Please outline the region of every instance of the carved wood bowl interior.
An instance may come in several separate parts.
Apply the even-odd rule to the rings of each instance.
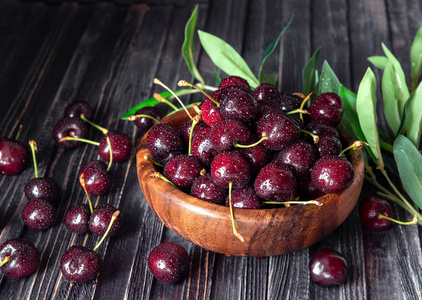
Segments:
[[[244,237],[245,241],[241,241],[234,235],[230,215],[229,207],[210,203],[191,196],[179,190],[161,179],[150,177],[156,169],[152,162],[145,159],[145,155],[149,154],[146,144],[146,134],[139,143],[136,155],[138,177],[141,189],[149,205],[160,221],[174,232],[193,243],[206,249],[227,255],[263,257],[283,254],[305,248],[321,240],[335,230],[348,216],[355,206],[360,194],[364,178],[364,165],[361,151],[355,151],[349,158],[354,168],[354,180],[350,187],[342,192],[327,194],[317,200],[324,205],[299,205],[287,207],[259,209],[234,209],[234,216],[237,231]],[[162,122],[170,124],[173,128],[178,129],[184,121],[188,120],[186,113],[182,111],[165,118]],[[348,145],[353,142],[350,136],[341,135]]]

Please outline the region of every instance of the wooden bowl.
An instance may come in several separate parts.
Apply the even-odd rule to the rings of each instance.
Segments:
[[[155,166],[144,157],[150,153],[146,147],[146,134],[139,144],[137,151],[137,169],[140,186],[149,205],[160,221],[176,233],[195,244],[206,249],[227,255],[263,257],[283,254],[307,247],[319,241],[337,228],[348,216],[356,204],[359,197],[364,179],[364,164],[361,151],[355,151],[350,158],[355,171],[354,180],[350,187],[341,192],[328,194],[318,199],[322,206],[310,205],[299,205],[286,207],[250,210],[251,209],[234,209],[234,216],[237,231],[246,239],[243,243],[234,235],[228,207],[207,202],[191,196],[187,194],[158,178],[152,178],[151,174],[156,171]],[[185,112],[179,112],[165,118],[162,122],[170,124],[173,128],[178,129],[188,118]],[[350,144],[354,141],[348,135],[346,143]]]

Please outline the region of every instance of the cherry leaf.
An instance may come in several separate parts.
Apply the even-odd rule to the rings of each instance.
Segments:
[[[422,121],[422,83],[420,83],[414,92],[413,97],[409,99],[410,103],[405,106],[408,106],[406,110],[406,118],[405,123],[406,137],[413,142],[416,147],[419,147],[421,137]]]
[[[320,80],[318,88],[318,93],[316,94],[320,95],[324,93],[330,92],[338,94],[339,92],[340,86],[340,82],[337,77],[336,75],[330,66],[327,61],[324,61],[323,66],[321,71]]]
[[[368,57],[368,60],[376,67],[384,70],[388,62],[388,58],[384,56],[370,56],[372,57]]]
[[[317,67],[320,50],[322,48],[318,48],[314,53],[303,69],[302,73],[303,87],[303,94],[306,95],[314,91],[315,92],[317,88],[318,84],[318,74]]]
[[[384,114],[387,122],[390,127],[394,133],[398,132],[401,122],[401,117],[403,112],[404,106],[402,96],[401,89],[398,82],[394,68],[391,62],[388,62],[384,70],[382,81],[382,88],[383,102]]]
[[[421,75],[422,71],[422,27],[420,27],[416,35],[412,44],[410,52],[411,66],[411,91],[415,90],[417,85],[418,85],[418,80]]]

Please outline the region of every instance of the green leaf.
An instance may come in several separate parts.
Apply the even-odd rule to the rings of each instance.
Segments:
[[[217,86],[219,86],[221,82],[221,79],[216,69],[214,67],[214,75],[216,80]]]
[[[360,125],[363,132],[371,150],[376,158],[377,168],[382,169],[384,168],[384,164],[382,158],[377,127],[376,100],[376,79],[374,74],[370,68],[368,68],[359,86],[357,95],[356,104],[356,108],[359,120]]]
[[[422,81],[418,86],[414,93],[412,98],[407,101],[410,101],[406,110],[406,118],[405,123],[406,137],[417,147],[419,147],[421,137],[422,121]]]
[[[356,94],[342,85],[340,87],[339,95],[343,102],[344,106],[344,110],[342,119],[342,123],[347,131],[350,133],[355,140],[359,140],[365,142],[367,142],[366,138],[360,126],[359,120],[356,109],[356,102],[357,98]],[[371,149],[369,147],[365,146],[369,154],[374,161],[377,160]]]
[[[404,134],[405,125],[407,117],[408,110],[409,108],[409,104],[410,104],[415,93],[415,90],[409,97],[406,101],[402,114],[402,116],[400,126],[396,134],[396,136],[400,134]]]
[[[292,15],[286,23],[285,23],[276,39],[267,47],[262,56],[260,69],[259,70],[259,81],[260,83],[265,82],[264,67],[265,62],[268,56],[274,51],[286,29],[287,29],[292,22],[293,18],[293,16]]]
[[[266,76],[266,80],[265,82],[269,83],[275,86],[276,84],[276,79],[274,75],[272,75],[267,77]]]
[[[389,61],[393,66],[395,74],[397,84],[397,88],[401,96],[401,97],[398,98],[399,109],[400,113],[403,111],[405,103],[409,96],[409,91],[406,82],[405,75],[400,63],[385,45],[386,44],[382,43],[382,47],[385,54]]]
[[[258,80],[252,72],[249,67],[239,53],[230,45],[223,40],[209,33],[199,30],[198,32],[201,44],[215,65],[229,75],[241,77],[248,81],[249,85],[253,88],[260,84]]]
[[[384,114],[387,122],[390,127],[394,133],[398,132],[400,126],[401,120],[401,116],[404,108],[401,89],[400,88],[400,83],[398,82],[394,68],[391,62],[388,62],[385,68],[382,79],[382,89],[384,110]]]
[[[200,81],[202,85],[205,85],[204,81],[196,66],[194,58],[194,49],[193,42],[198,11],[198,4],[194,10],[185,27],[185,36],[184,41],[182,47],[182,54],[185,60],[189,70],[192,75],[196,80]]]
[[[383,56],[370,56],[372,57],[368,57],[368,60],[376,67],[381,69],[385,69],[386,66],[388,62],[389,62],[387,57]]]
[[[405,189],[408,194],[419,208],[422,209],[422,157],[418,150],[411,141],[402,135],[401,135],[397,137],[393,146],[394,150],[394,157],[396,161],[400,176],[401,182]]]
[[[327,61],[324,61],[320,77],[320,80],[317,94],[320,95],[323,93],[331,92],[334,93],[339,94],[340,85],[340,81],[338,79],[336,75],[329,65]]]
[[[418,85],[418,80],[422,72],[422,27],[420,27],[416,35],[412,44],[410,52],[411,66],[411,91],[415,90],[417,85]]]
[[[303,87],[303,95],[307,95],[313,91],[317,91],[316,90],[318,84],[317,67],[320,50],[322,48],[318,48],[314,53],[303,69],[302,73]]]

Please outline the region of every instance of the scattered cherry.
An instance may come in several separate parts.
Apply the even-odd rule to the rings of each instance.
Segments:
[[[94,210],[89,220],[89,227],[90,231],[96,234],[101,235],[105,234],[113,216],[113,215],[117,210],[115,207],[109,204],[99,204]],[[121,227],[121,215],[119,214],[115,219],[112,225],[108,234],[111,236],[115,235]]]
[[[40,255],[33,243],[29,241],[24,239],[19,238],[17,239],[10,239],[3,243],[0,247],[0,268],[4,275],[10,278],[22,278],[27,276],[36,271],[39,266],[40,262]]]
[[[79,177],[83,176],[87,192],[92,195],[102,195],[109,191],[111,186],[111,179],[108,171],[108,167],[105,162],[100,160],[95,160],[97,161],[92,161],[83,166],[79,174]],[[81,181],[80,183],[82,188],[83,188]]]
[[[90,213],[89,206],[85,204],[81,204],[83,205],[78,205],[71,208],[66,214],[64,223],[67,229],[71,231],[79,234],[83,234],[89,231],[89,227],[88,224],[90,216]]]
[[[359,215],[362,222],[365,226],[372,230],[381,231],[387,229],[392,225],[392,221],[387,219],[377,217],[381,214],[387,217],[392,218],[392,213],[390,204],[386,200],[376,197],[368,196],[363,199],[359,206]]]
[[[176,283],[187,273],[189,266],[189,256],[186,250],[181,246],[174,243],[169,242],[165,242],[155,247],[150,253],[148,259],[148,267],[151,272],[155,278],[164,283],[168,284],[172,284]]]
[[[21,173],[27,166],[29,162],[30,158],[30,153],[27,145],[23,143],[16,139],[0,138],[0,173],[8,175],[13,175]]]
[[[26,204],[23,209],[22,214],[22,218],[25,225],[30,229],[40,231],[45,230],[51,228],[54,224],[56,220],[57,216],[57,211],[50,201],[43,199],[33,199]]]
[[[324,286],[332,286],[339,285],[343,283],[347,280],[348,274],[348,268],[349,270],[347,259],[343,255],[336,251],[328,248],[321,248],[312,255],[310,260],[309,267],[311,278],[317,285]]]
[[[85,122],[78,117],[66,117],[66,118],[59,120],[54,127],[52,132],[53,138],[58,145],[66,149],[69,149],[77,147],[83,143],[77,140],[60,140],[66,137],[70,137],[80,139],[85,139],[88,134],[88,130]]]
[[[146,115],[151,116],[157,120],[159,121],[162,119],[163,115],[161,111],[155,107],[144,107],[135,112],[135,115]],[[145,117],[140,117],[142,118],[136,118],[134,122],[135,122],[136,127],[140,130],[141,133],[144,133],[148,131],[155,123],[153,119]]]
[[[132,148],[132,142],[130,138],[125,134],[121,132],[113,130],[110,130],[101,138],[100,143],[98,148],[98,152],[101,158],[108,162],[110,161],[110,148],[107,139],[108,137],[111,147],[112,151],[112,160],[115,162],[119,162],[127,160],[130,156]]]
[[[94,112],[91,106],[85,101],[75,101],[71,103],[64,109],[63,118],[71,117],[75,117],[79,118],[82,113],[88,120],[92,120],[94,115]]]

